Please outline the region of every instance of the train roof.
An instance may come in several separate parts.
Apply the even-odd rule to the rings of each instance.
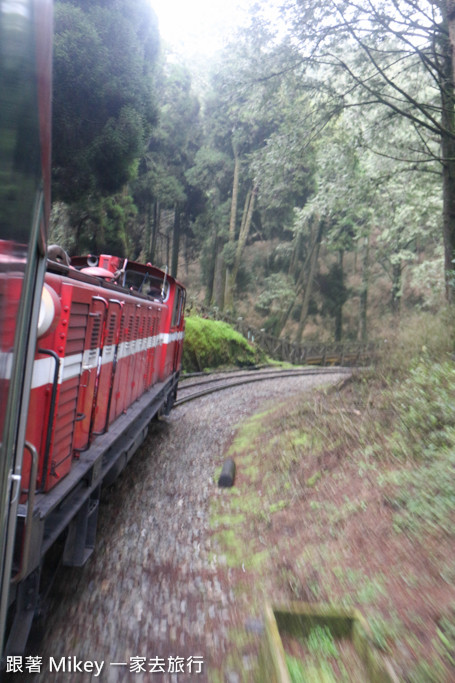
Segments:
[[[142,297],[166,300],[169,286],[176,285],[185,290],[184,286],[164,270],[155,266],[150,263],[144,264],[110,255],[103,255],[98,256],[90,255],[68,257],[67,261],[48,259],[47,271],[57,273],[87,283],[95,283],[116,292],[120,288]]]

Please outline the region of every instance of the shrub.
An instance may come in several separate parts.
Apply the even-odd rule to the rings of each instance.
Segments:
[[[198,316],[190,316],[186,318],[185,339],[183,349],[183,370],[186,372],[201,371],[208,368],[213,368],[224,366],[241,365],[239,366],[251,365],[264,360],[263,354],[252,346],[241,334],[237,332],[227,323],[202,318]]]

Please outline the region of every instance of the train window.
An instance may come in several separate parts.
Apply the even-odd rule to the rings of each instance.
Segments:
[[[156,299],[164,300],[167,298],[169,288],[168,283],[164,278],[160,278],[143,272],[132,270],[126,270],[125,281],[124,287],[132,291],[141,293]]]
[[[146,286],[144,288],[144,292],[153,298],[164,300],[167,298],[169,289],[168,282],[158,278],[149,276],[147,282]]]
[[[124,285],[126,288],[136,292],[143,292],[143,286],[147,277],[148,276],[136,271],[127,270],[125,277]]]

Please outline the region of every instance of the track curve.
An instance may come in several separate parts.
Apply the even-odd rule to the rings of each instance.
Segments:
[[[221,373],[216,377],[212,377],[187,384],[179,382],[179,394],[186,391],[190,392],[175,401],[174,408],[188,402],[219,391],[252,383],[262,381],[310,375],[351,374],[352,368],[333,367],[329,368],[298,367],[300,368],[281,370],[277,371],[274,369],[261,370],[256,372],[249,370],[234,374],[230,373]],[[205,389],[194,391],[194,387],[206,386],[210,384],[216,384]]]

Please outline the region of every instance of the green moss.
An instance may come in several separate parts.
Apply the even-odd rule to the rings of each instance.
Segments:
[[[248,516],[256,516],[262,512],[264,505],[263,497],[259,496],[259,494],[255,492],[251,492],[247,495],[243,495],[236,499],[232,499],[230,510],[232,515],[235,515],[243,513],[248,514]]]
[[[270,555],[268,550],[263,550],[252,555],[248,557],[244,564],[245,568],[257,570],[261,569],[264,565],[268,563]]]
[[[210,525],[211,529],[216,529],[223,526],[230,527],[238,525],[244,523],[245,519],[245,514],[228,514],[224,515],[211,516]]]
[[[236,451],[246,451],[246,453],[242,453],[242,462],[244,462],[247,457],[252,455],[251,448],[255,440],[263,433],[266,420],[274,410],[272,409],[259,413],[258,413],[251,417],[240,427],[228,452],[229,455]]]
[[[289,501],[285,500],[281,500],[275,503],[274,503],[269,506],[269,512],[272,513],[277,512],[284,509],[289,505]]]
[[[308,478],[306,482],[307,486],[312,487],[322,478],[322,471],[318,471],[314,474],[309,478]]]
[[[228,565],[233,567],[232,562],[234,562],[234,566],[238,564],[239,560],[239,544],[237,535],[235,531],[231,529],[227,529],[219,532],[213,537],[222,550],[222,552],[228,556]]]
[[[244,337],[228,324],[221,321],[216,321],[195,316],[188,316],[186,320],[182,362],[184,372],[201,371],[205,369],[231,365],[245,366],[252,365],[265,360],[263,353],[251,345]]]
[[[289,432],[289,437],[293,446],[298,447],[306,447],[308,444],[309,438],[308,434],[299,430]]]

